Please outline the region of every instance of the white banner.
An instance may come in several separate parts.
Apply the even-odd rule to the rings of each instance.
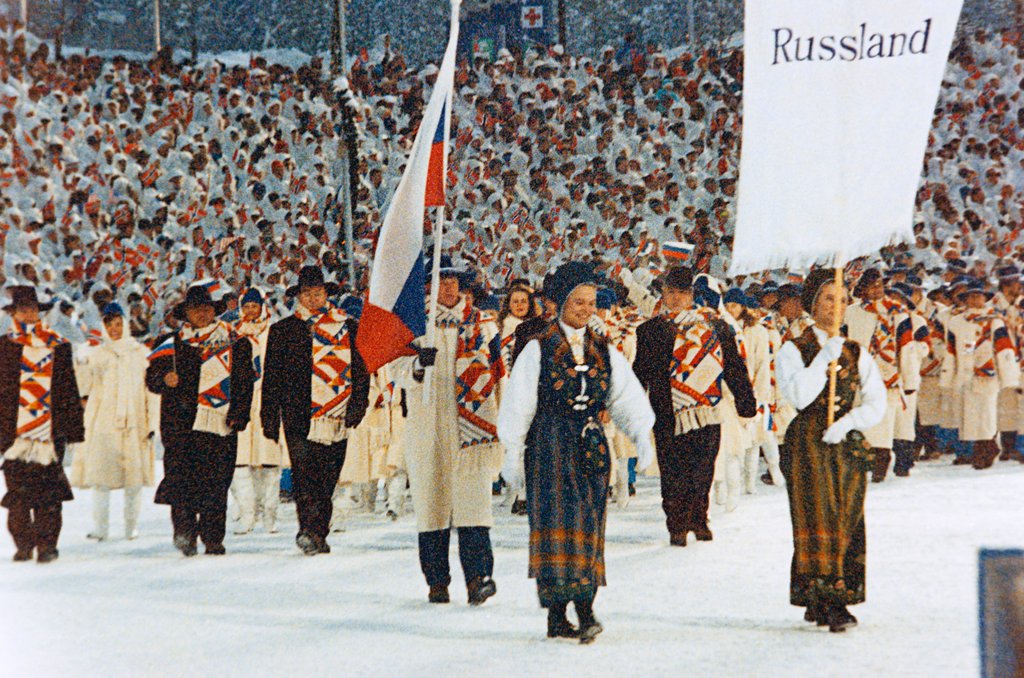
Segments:
[[[825,263],[838,255],[850,259],[876,251],[895,239],[911,238],[914,203],[939,90],[963,0],[746,0],[742,148],[732,275],[779,267],[802,268],[813,263]]]

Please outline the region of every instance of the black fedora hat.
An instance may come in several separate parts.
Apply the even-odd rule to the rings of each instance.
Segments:
[[[40,312],[44,312],[53,308],[54,304],[52,300],[44,301],[40,301],[34,287],[26,285],[18,285],[7,288],[11,301],[8,305],[4,307],[5,311],[10,312],[28,306],[36,306]]]
[[[219,303],[214,301],[208,288],[203,285],[194,285],[188,288],[184,300],[177,305],[172,314],[176,318],[180,320],[186,320],[186,309],[204,306],[209,306],[213,308],[217,314],[221,313],[222,309]]]
[[[321,267],[314,265],[306,265],[301,268],[299,274],[297,284],[288,288],[285,293],[287,297],[292,298],[298,295],[302,290],[319,287],[324,287],[329,297],[337,295],[341,291],[340,286],[333,282],[326,282]]]

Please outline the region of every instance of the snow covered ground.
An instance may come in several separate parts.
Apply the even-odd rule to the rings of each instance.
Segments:
[[[607,629],[592,647],[544,639],[545,613],[538,607],[533,583],[526,578],[526,524],[501,510],[495,531],[497,596],[480,608],[468,608],[453,543],[453,604],[429,606],[418,564],[414,520],[408,514],[395,523],[365,513],[354,518],[346,533],[331,535],[332,555],[306,558],[293,545],[294,509],[286,506],[282,534],[227,537],[228,556],[184,558],[171,548],[168,509],[145,503],[139,540],[92,543],[84,538],[92,522],[88,492],[66,506],[60,560],[50,565],[12,563],[13,546],[5,533],[0,540],[0,644],[4,675],[31,676],[517,675],[964,676],[978,673],[977,551],[980,546],[1017,547],[1024,545],[1020,500],[1024,486],[1024,466],[1004,461],[985,473],[943,461],[919,465],[911,479],[892,478],[868,489],[868,603],[854,608],[861,626],[838,636],[801,621],[802,610],[788,606],[787,588],[791,541],[785,490],[762,486],[731,515],[713,507],[714,542],[668,547],[655,479],[641,479],[636,499],[626,510],[610,512],[607,555],[609,587],[599,594],[595,610]],[[119,500],[112,504],[112,532],[119,534]]]

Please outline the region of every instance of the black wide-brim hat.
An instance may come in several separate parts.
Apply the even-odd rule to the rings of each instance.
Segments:
[[[173,310],[172,315],[179,320],[186,320],[186,309],[201,306],[211,306],[214,310],[216,314],[220,315],[225,310],[222,302],[213,300],[207,287],[198,285],[189,288],[183,301],[178,304]]]
[[[8,288],[7,291],[12,301],[8,305],[4,307],[4,310],[10,313],[20,307],[30,306],[34,305],[42,312],[48,311],[53,308],[54,304],[53,300],[43,301],[39,301],[35,288],[27,285],[19,285]]]
[[[300,270],[297,284],[287,288],[285,295],[289,298],[294,298],[304,289],[319,287],[324,287],[327,293],[328,297],[336,296],[341,292],[341,288],[337,283],[331,282],[326,282],[322,271],[319,266],[311,265],[305,265]]]

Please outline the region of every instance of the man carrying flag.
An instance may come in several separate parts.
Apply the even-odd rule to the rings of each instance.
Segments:
[[[406,388],[410,423],[404,445],[417,521],[421,567],[430,587],[430,602],[448,603],[450,528],[459,529],[459,549],[471,604],[479,605],[497,591],[492,579],[493,558],[489,534],[492,519],[490,485],[502,462],[496,435],[495,366],[499,360],[498,325],[461,295],[458,272],[441,264],[447,150],[458,31],[459,0],[452,1],[450,39],[404,173],[384,218],[371,276],[369,298],[363,312],[357,345],[370,373],[397,358],[396,381]],[[423,305],[425,281],[422,261],[424,209],[437,206],[429,323]]]

